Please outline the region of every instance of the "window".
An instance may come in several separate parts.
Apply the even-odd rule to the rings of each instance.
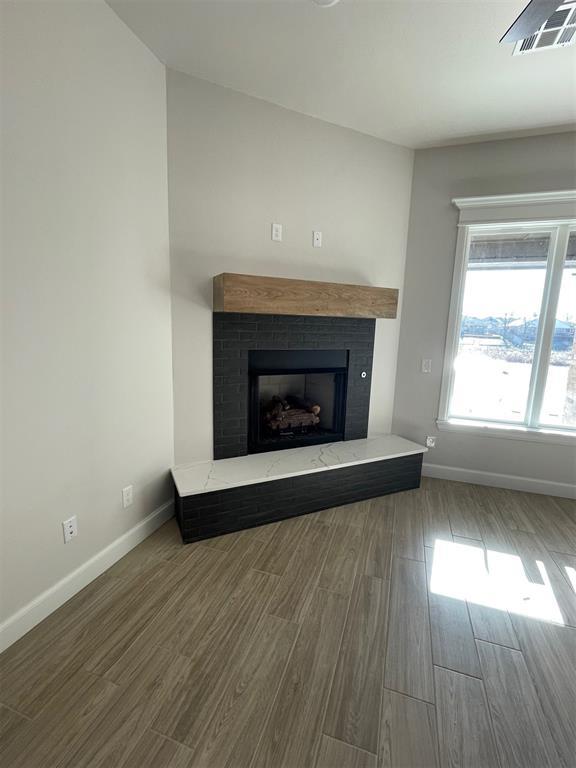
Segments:
[[[468,426],[520,429],[525,431],[576,434],[576,218],[534,218],[538,210],[538,195],[519,198],[482,198],[454,201],[461,208],[460,225],[438,426]],[[557,195],[543,206],[545,214],[550,215],[550,203],[558,202]],[[482,211],[493,220],[482,221]],[[523,220],[526,213],[531,213],[531,221]],[[574,201],[576,193],[564,193]],[[560,212],[567,210],[560,202]]]

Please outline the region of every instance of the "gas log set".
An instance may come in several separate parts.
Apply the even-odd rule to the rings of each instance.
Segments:
[[[304,432],[317,426],[320,422],[320,405],[308,399],[287,394],[286,399],[275,395],[264,407],[264,417],[266,426],[273,431],[295,430]]]

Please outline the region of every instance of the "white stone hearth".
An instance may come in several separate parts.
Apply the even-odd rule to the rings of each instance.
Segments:
[[[427,452],[427,448],[397,435],[388,434],[364,439],[344,441],[224,459],[179,465],[171,470],[178,493],[182,497],[328,470]]]

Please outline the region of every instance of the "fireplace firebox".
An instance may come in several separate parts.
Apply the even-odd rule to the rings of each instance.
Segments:
[[[348,367],[348,350],[250,350],[248,354],[249,374],[249,394],[248,447],[249,453],[253,453],[344,440]]]

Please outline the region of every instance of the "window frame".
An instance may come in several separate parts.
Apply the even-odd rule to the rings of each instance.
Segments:
[[[546,385],[565,259],[570,234],[576,231],[576,189],[564,192],[457,199],[452,201],[460,210],[455,257],[437,424],[440,430],[459,432],[467,431],[473,434],[568,444],[576,444],[576,428],[565,426],[549,426],[538,423]],[[525,417],[522,422],[493,419],[473,419],[451,416],[449,412],[455,378],[454,363],[458,350],[470,242],[473,235],[489,232],[508,233],[519,232],[532,233],[545,232],[550,234],[547,268],[540,311],[540,319],[532,366]]]

